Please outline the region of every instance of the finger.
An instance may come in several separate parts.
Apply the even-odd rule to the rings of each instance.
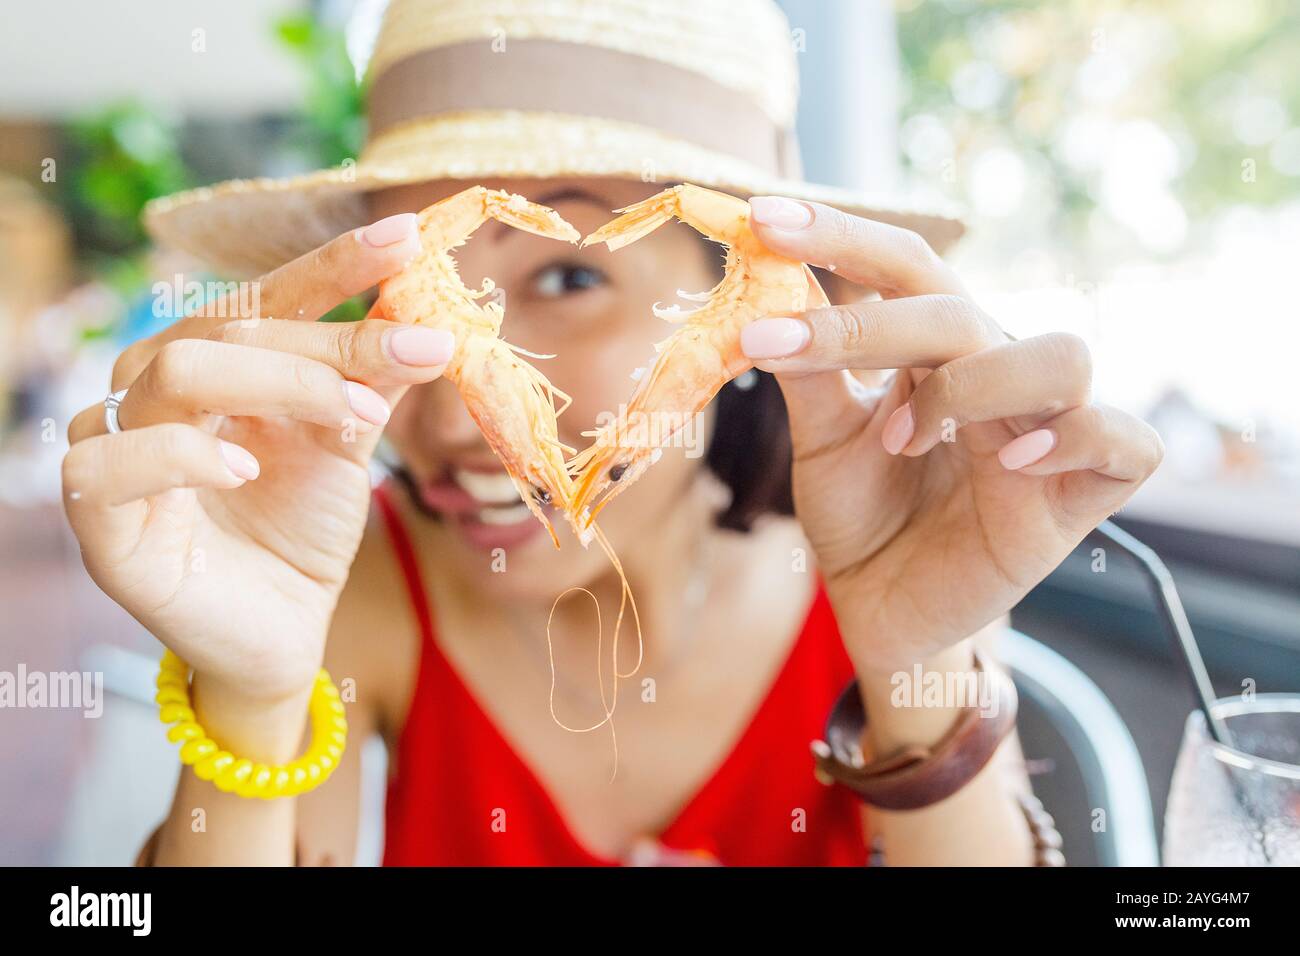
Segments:
[[[166,422],[203,423],[210,415],[274,417],[283,416],[333,429],[355,424],[361,432],[386,423],[392,411],[387,402],[372,389],[362,383],[350,381],[330,365],[299,355],[208,340],[185,339],[166,344],[127,392],[118,409],[118,419],[122,429],[132,430]]]
[[[845,213],[825,205],[780,197],[767,196],[751,198],[751,226],[756,236],[774,252],[829,269],[854,282],[873,288],[886,298],[933,293],[964,295],[966,290],[956,275],[920,235],[907,229]]]
[[[68,440],[70,445],[107,432],[105,416],[105,406],[100,402],[84,409],[75,415],[68,426]]]
[[[145,429],[91,438],[74,445],[65,457],[62,471],[64,507],[74,532],[81,543],[86,566],[93,571],[91,558],[110,565],[126,557],[136,546],[153,509],[147,499],[180,489],[233,489],[258,476],[259,462],[246,450],[189,425],[167,424]]]
[[[966,298],[947,294],[872,301],[812,310],[798,317],[770,317],[749,322],[741,331],[741,349],[759,368],[776,373],[806,372],[852,369],[932,368],[1008,340],[1005,335],[986,314]]]
[[[1092,375],[1090,354],[1086,342],[1074,335],[1054,333],[991,347],[937,367],[918,384],[907,403],[892,413],[880,437],[887,453],[916,456],[926,453],[942,440],[952,440],[956,430],[970,423],[1009,419],[1022,431],[1089,400]]]
[[[273,271],[262,280],[263,316],[314,321],[344,301],[366,290],[399,271],[421,251],[417,219],[415,213],[403,213],[380,220],[366,227],[347,233]]]
[[[115,434],[98,436],[75,444],[64,458],[62,474],[65,505],[75,525],[92,520],[95,512],[127,505],[177,488],[234,488],[258,476],[261,466],[248,451],[193,426],[172,423]]]
[[[1004,468],[1034,476],[1051,477],[1061,485],[1050,500],[1061,524],[1082,535],[1119,509],[1159,465],[1165,449],[1157,433],[1147,424],[1116,409],[1098,404],[1069,410],[1038,429],[1013,439],[998,452],[998,459]]]
[[[1137,418],[1110,406],[1092,404],[1068,410],[1045,423],[1044,427],[1020,436],[1007,444],[998,453],[999,460],[1006,469],[1038,476],[1088,470],[1119,482],[1139,483],[1149,477],[1163,458],[1163,444],[1158,434],[1151,426]]]
[[[233,320],[253,324],[263,317],[314,321],[341,302],[373,286],[399,271],[420,249],[416,218],[415,214],[400,214],[349,232],[252,282],[235,284],[235,288],[205,304],[193,314],[180,319],[156,335],[131,345],[119,358],[113,370],[113,391],[129,386],[163,345],[181,338],[203,338],[214,329]]]
[[[256,323],[228,322],[211,331],[207,339],[236,346],[249,347],[293,354],[330,366],[347,378],[374,386],[409,385],[435,380],[452,356],[455,346],[454,336],[446,330],[369,319],[356,322],[327,323],[266,320]]]

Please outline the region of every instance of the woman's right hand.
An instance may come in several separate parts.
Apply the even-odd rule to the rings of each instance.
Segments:
[[[409,386],[437,378],[455,346],[449,333],[373,319],[351,323],[315,322],[331,308],[401,269],[419,249],[415,215],[400,215],[351,232],[257,280],[257,297],[230,295],[126,350],[114,366],[112,390],[129,389],[119,409],[120,433],[107,434],[103,405],[90,406],[72,421],[63,472],[64,503],[87,569],[100,587],[194,669],[209,704],[216,696],[271,705],[305,694],[321,664],[328,625],[363,534],[371,494],[367,463],[393,405]],[[257,316],[239,315],[238,302],[258,302]]]

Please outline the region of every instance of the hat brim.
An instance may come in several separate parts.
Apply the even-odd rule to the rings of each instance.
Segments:
[[[775,177],[750,164],[636,124],[564,114],[503,111],[442,114],[390,131],[369,146],[357,163],[283,179],[266,178],[234,180],[157,199],[147,205],[144,216],[148,232],[161,245],[182,250],[237,278],[262,274],[368,221],[365,193],[383,188],[437,180],[480,181],[492,179],[598,177],[639,180],[648,183],[689,182],[741,195],[775,194],[824,203],[848,212],[907,228],[920,234],[941,253],[965,232],[955,208],[923,208],[833,187]]]

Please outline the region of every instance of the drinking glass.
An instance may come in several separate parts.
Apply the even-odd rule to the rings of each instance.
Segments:
[[[1300,694],[1260,694],[1250,698],[1227,698],[1216,701],[1212,711],[1225,722],[1234,745],[1230,748],[1214,741],[1207,732],[1205,717],[1199,710],[1190,713],[1174,772],[1165,821],[1164,861],[1167,866],[1300,866]]]

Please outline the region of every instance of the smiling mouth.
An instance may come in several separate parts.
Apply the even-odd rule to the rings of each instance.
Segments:
[[[471,546],[481,550],[520,546],[551,527],[548,520],[538,520],[538,515],[525,504],[509,475],[499,468],[492,468],[488,462],[480,460],[460,465],[446,463],[419,477],[406,466],[394,465],[390,470],[395,480],[404,486],[414,507],[430,520],[459,532]],[[548,496],[542,489],[534,489],[533,503],[549,519],[557,513]]]
[[[449,479],[457,488],[465,493],[468,499],[461,514],[488,525],[505,526],[533,519],[530,510],[521,499],[514,483],[505,472],[482,472],[453,467],[448,472]]]

